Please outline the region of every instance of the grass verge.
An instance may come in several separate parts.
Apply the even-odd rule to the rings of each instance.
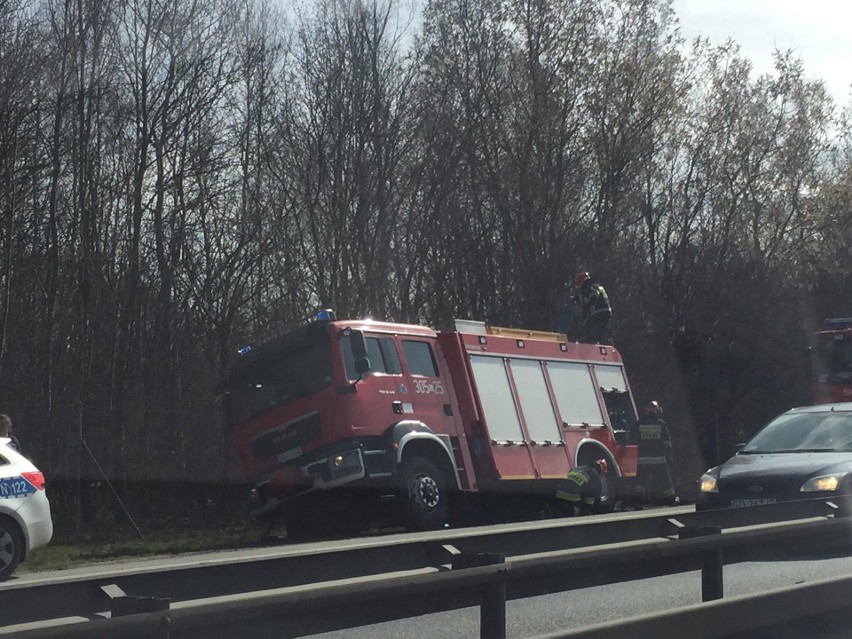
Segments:
[[[249,548],[281,544],[286,538],[282,530],[274,530],[265,537],[266,527],[258,524],[242,524],[213,529],[158,531],[147,535],[142,539],[124,532],[114,540],[97,540],[74,542],[52,542],[46,547],[33,552],[18,568],[18,574],[39,571],[60,570],[97,563],[127,559],[210,551]]]

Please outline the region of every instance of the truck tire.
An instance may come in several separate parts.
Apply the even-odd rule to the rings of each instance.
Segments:
[[[597,505],[596,505],[594,510],[595,514],[604,514],[613,512],[615,508],[616,498],[614,487],[611,482],[615,482],[615,477],[610,477],[608,473],[607,478],[607,489]]]
[[[424,457],[415,457],[403,462],[400,473],[401,498],[404,520],[409,527],[416,530],[433,530],[442,528],[447,522],[449,511],[449,498],[446,479],[436,464]]]
[[[605,477],[606,481],[606,487],[599,501],[594,508],[594,514],[602,514],[614,512],[617,498],[617,485],[618,477],[614,467],[614,463],[612,459],[607,456],[593,453],[589,455],[589,451],[584,450],[578,461],[578,465],[583,466],[591,466],[595,460],[605,456],[609,465],[608,470]]]
[[[606,483],[606,488],[594,510],[595,514],[604,514],[614,512],[617,499],[617,485],[618,477],[613,468],[611,462],[605,477]]]
[[[19,527],[14,521],[6,517],[0,518],[0,581],[5,581],[13,574],[23,556],[24,548],[24,539]]]

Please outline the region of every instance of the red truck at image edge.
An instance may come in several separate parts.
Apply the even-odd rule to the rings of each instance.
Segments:
[[[290,537],[309,536],[307,521],[319,519],[318,527],[344,522],[355,524],[368,502],[393,501],[405,525],[413,529],[436,529],[480,501],[502,499],[542,504],[554,494],[556,484],[574,467],[602,458],[608,459],[607,491],[600,510],[610,510],[636,472],[637,448],[628,442],[628,432],[636,422],[636,408],[620,353],[610,345],[573,343],[561,334],[486,326],[484,322],[456,320],[452,330],[437,332],[425,326],[362,320],[337,320],[332,311],[322,311],[305,324],[260,346],[242,348],[223,387],[237,452],[245,475],[255,485],[253,514],[261,518],[282,515]]]
[[[814,334],[814,341],[812,349],[814,377],[813,390],[813,400],[815,404],[852,401],[852,318],[825,319],[822,329]]]

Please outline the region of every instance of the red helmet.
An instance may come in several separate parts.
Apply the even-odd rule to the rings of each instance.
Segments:
[[[590,276],[588,272],[582,272],[576,275],[575,281],[575,285],[578,287],[582,286],[586,281],[590,279]]]
[[[608,463],[606,459],[599,459],[594,462],[594,465],[597,466],[601,475],[606,475],[608,471]]]

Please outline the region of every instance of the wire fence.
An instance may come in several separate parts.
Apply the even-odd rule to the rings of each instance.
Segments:
[[[197,409],[153,407],[140,410],[122,410],[79,402],[44,407],[32,402],[4,402],[0,409],[13,419],[13,431],[21,441],[23,452],[45,475],[58,536],[93,535],[106,526],[126,526],[131,533],[141,534],[140,529],[180,526],[207,526],[218,522],[243,520],[246,516],[248,489],[233,456],[229,432],[215,402]]]

